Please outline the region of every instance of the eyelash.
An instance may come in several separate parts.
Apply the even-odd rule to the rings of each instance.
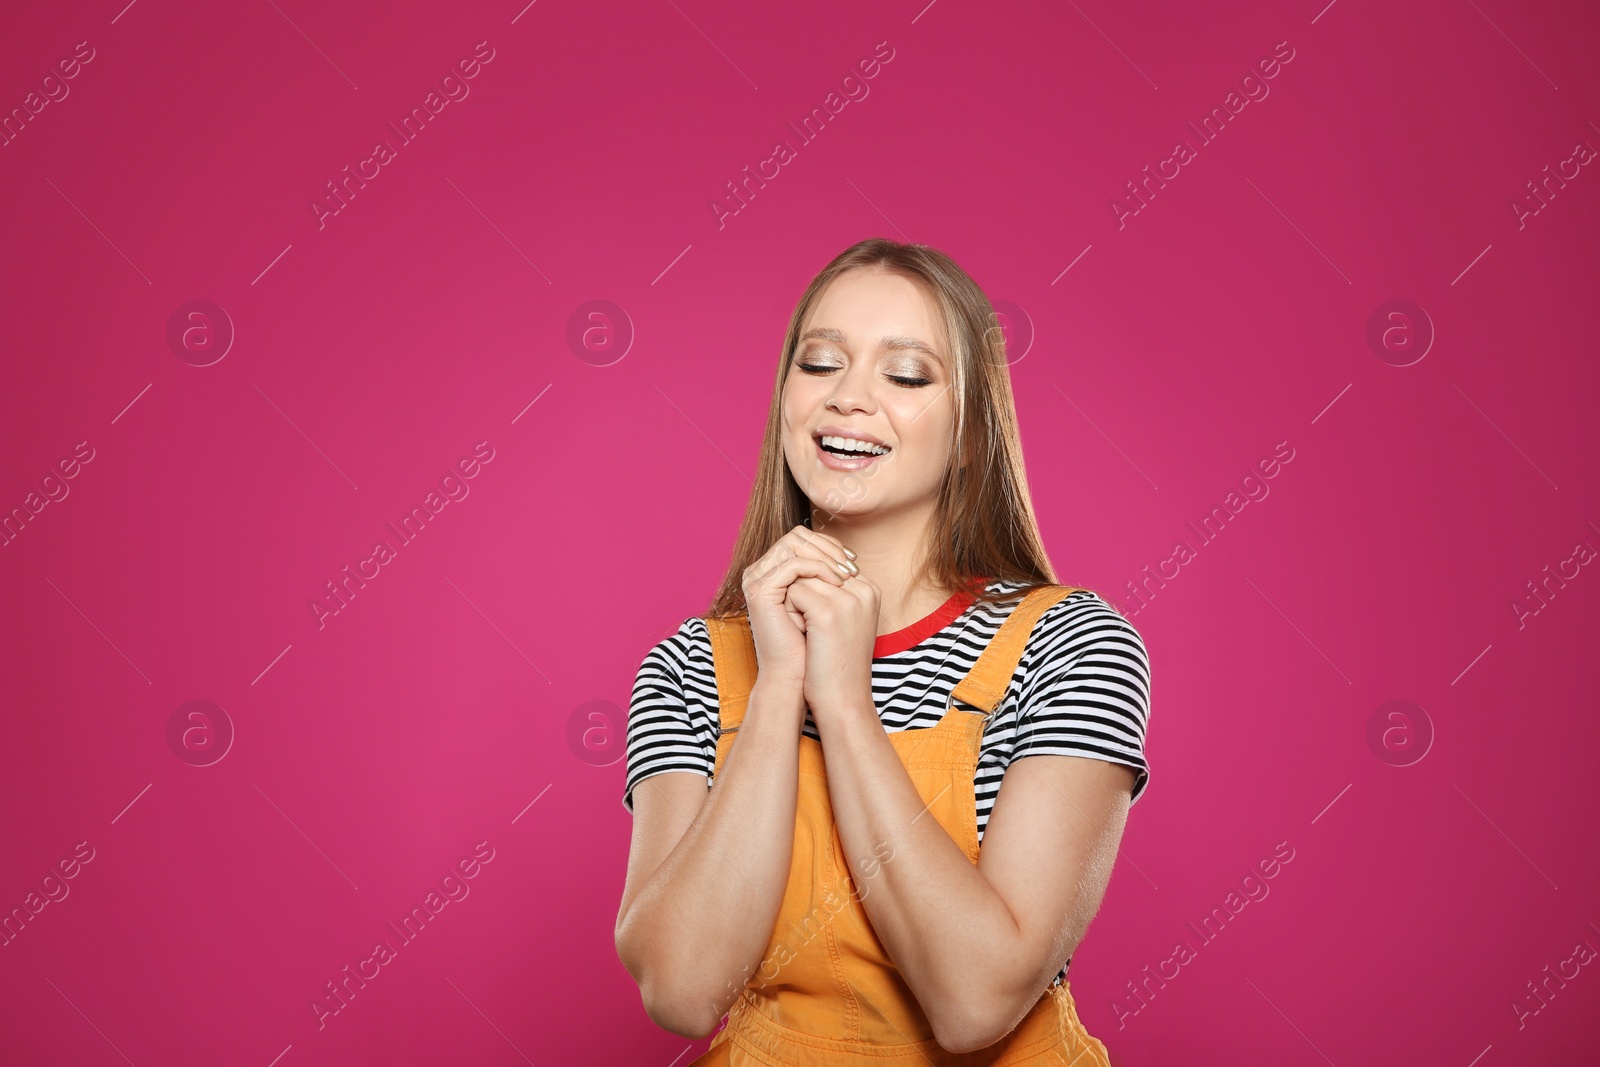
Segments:
[[[907,377],[888,375],[889,379],[907,387],[916,388],[933,384],[932,379]],[[829,372],[840,368],[806,363],[795,363],[800,370],[815,374]]]

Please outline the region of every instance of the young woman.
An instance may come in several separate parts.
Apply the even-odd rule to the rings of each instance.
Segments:
[[[1144,754],[1150,671],[1140,634],[1096,592],[1056,585],[1028,496],[1003,341],[987,297],[951,259],[930,247],[873,238],[845,250],[812,281],[792,315],[779,364],[757,479],[727,573],[710,609],[649,650],[635,680],[629,716],[625,802],[635,821],[614,941],[652,1019],[675,1034],[701,1039],[729,1019],[697,1064],[1061,1064],[1109,1067],[1105,1048],[1078,1020],[1065,969],[1105,894],[1129,808],[1149,779]]]

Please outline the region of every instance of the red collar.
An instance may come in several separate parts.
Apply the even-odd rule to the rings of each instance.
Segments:
[[[953,622],[976,599],[970,592],[958,591],[932,613],[902,629],[875,637],[872,658],[881,658],[913,648],[926,638]]]

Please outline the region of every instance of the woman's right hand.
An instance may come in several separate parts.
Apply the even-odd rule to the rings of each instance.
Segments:
[[[744,570],[742,582],[757,658],[759,677],[802,688],[805,679],[806,647],[802,615],[787,605],[787,587],[800,577],[814,577],[841,586],[855,570],[842,543],[831,536],[798,524],[775,542],[767,552]]]

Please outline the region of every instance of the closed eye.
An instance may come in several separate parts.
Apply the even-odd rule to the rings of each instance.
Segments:
[[[888,379],[904,386],[912,388],[918,388],[933,384],[932,380],[927,378],[890,375],[885,375]],[[815,374],[824,374],[841,369],[836,366],[814,364],[797,362],[794,366],[808,373]]]

